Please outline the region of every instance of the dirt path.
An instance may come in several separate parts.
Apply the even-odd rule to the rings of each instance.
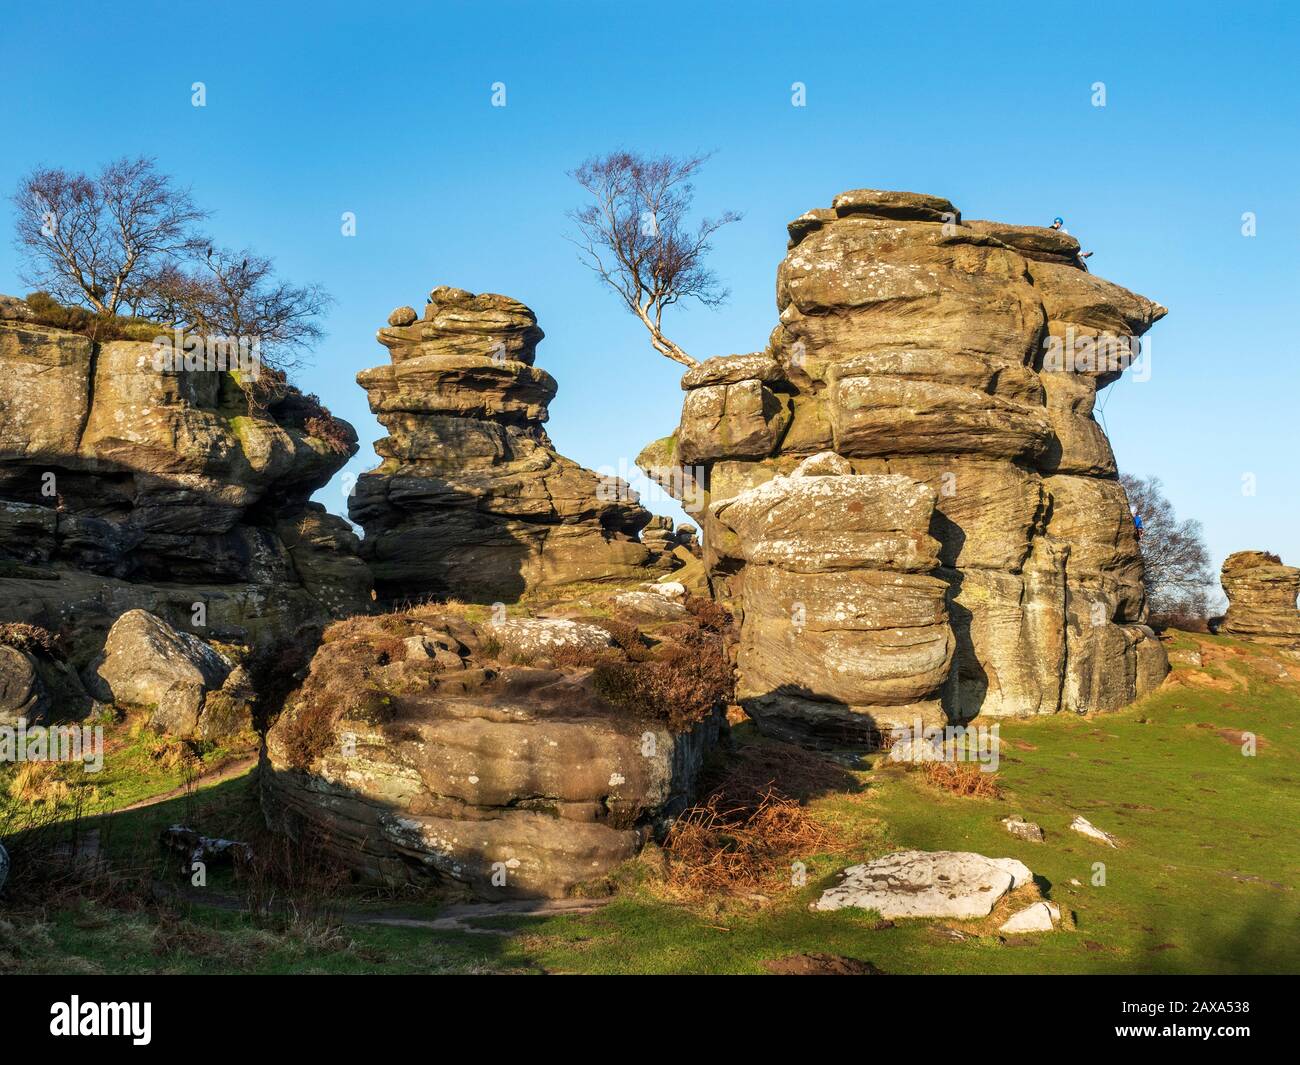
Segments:
[[[594,899],[533,899],[451,904],[440,909],[436,917],[421,916],[400,908],[372,911],[341,908],[337,918],[343,925],[369,925],[460,932],[487,935],[510,936],[518,933],[518,929],[477,928],[471,922],[507,916],[544,917],[569,914],[580,915],[595,912],[613,900],[606,898]],[[154,897],[171,900],[182,899],[203,906],[231,912],[248,913],[245,900],[234,894],[223,892],[181,890],[155,883]]]
[[[189,786],[184,785],[112,811],[112,814],[134,811],[184,796],[197,788],[212,786],[240,776],[256,765],[258,760],[257,754],[253,754],[229,761],[195,778]]]
[[[543,917],[565,914],[586,914],[596,911],[608,903],[609,899],[549,899],[457,904],[444,907],[436,918],[420,918],[406,915],[398,911],[369,913],[361,912],[344,913],[342,918],[345,924],[381,925],[506,936],[514,934],[517,930],[474,927],[470,921],[517,915]]]

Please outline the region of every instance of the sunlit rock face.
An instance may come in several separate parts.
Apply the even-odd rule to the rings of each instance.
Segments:
[[[390,435],[375,444],[382,465],[360,477],[350,502],[350,516],[365,529],[364,554],[372,568],[380,597],[389,601],[451,595],[475,601],[513,600],[532,589],[645,576],[659,557],[637,539],[652,517],[623,482],[601,477],[556,453],[543,428],[557,382],[533,363],[542,332],[532,311],[518,300],[440,286],[431,293],[421,318],[411,307],[397,308],[377,338],[390,352],[392,362],[358,374],[373,411]]]
[[[1300,648],[1300,612],[1297,608],[1297,597],[1300,593],[1300,568],[1284,565],[1278,555],[1257,551],[1241,551],[1228,556],[1221,570],[1221,583],[1230,603],[1220,628],[1220,632],[1240,638],[1295,649]]]
[[[789,250],[777,273],[778,322],[763,353],[709,359],[684,377],[683,419],[674,436],[647,447],[640,464],[680,497],[701,523],[714,594],[751,617],[755,581],[770,590],[772,561],[756,561],[727,515],[749,507],[752,492],[822,451],[841,456],[850,475],[895,475],[904,494],[923,484],[936,500],[928,532],[937,546],[932,568],[908,571],[941,581],[954,646],[939,702],[950,720],[1120,708],[1160,682],[1168,668],[1164,652],[1147,627],[1141,561],[1132,520],[1107,437],[1092,416],[1096,394],[1133,364],[1141,337],[1166,309],[1086,271],[1076,239],[1052,229],[963,220],[956,206],[935,196],[855,189],[791,222]],[[824,668],[826,632],[784,632],[784,654],[803,661],[814,682]],[[781,612],[795,616],[793,589],[763,593],[760,626],[771,634]],[[742,657],[740,682],[762,725],[763,685],[773,680]],[[882,624],[894,608],[900,632],[917,624],[915,595],[901,593],[880,603]],[[831,529],[825,509],[810,504],[799,519],[810,551]],[[810,726],[826,706],[845,702],[846,693],[828,680],[807,685],[806,700],[826,704],[807,715]],[[864,531],[876,528],[885,502],[878,496],[857,511]],[[842,566],[836,570],[846,589],[878,579]],[[884,707],[865,686],[848,705]]]
[[[70,631],[74,655],[96,651],[118,615],[141,607],[180,627],[229,640],[257,641],[370,608],[372,583],[349,524],[309,500],[357,450],[353,427],[332,417],[314,399],[288,387],[264,406],[253,405],[225,361],[191,365],[161,361],[156,344],[126,340],[96,343],[77,333],[14,317],[0,319],[0,622],[17,621]]]

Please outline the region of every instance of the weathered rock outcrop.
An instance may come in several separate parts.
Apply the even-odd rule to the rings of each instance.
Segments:
[[[648,446],[638,462],[701,520],[714,594],[748,613],[750,564],[724,517],[759,486],[824,450],[843,456],[854,474],[893,474],[928,486],[938,501],[929,531],[939,546],[934,576],[944,581],[956,652],[941,703],[950,718],[1114,709],[1155,686],[1167,671],[1165,654],[1146,626],[1141,557],[1109,444],[1091,414],[1097,390],[1118,378],[1138,347],[1136,341],[1166,310],[1085,271],[1074,238],[1051,230],[963,220],[949,201],[915,194],[856,190],[791,222],[789,251],[777,274],[778,323],[763,353],[709,359],[685,375],[682,423],[673,437]],[[823,637],[781,637],[814,672]],[[810,546],[826,531],[820,510],[808,510],[799,531]],[[876,528],[878,498],[857,511],[863,532]],[[909,623],[918,601],[905,597],[896,602],[900,627]],[[741,686],[753,694],[766,680],[741,665]],[[789,615],[788,589],[767,610]],[[890,602],[882,597],[879,624],[888,629]],[[762,695],[750,698],[762,721]]]
[[[142,607],[182,627],[192,627],[201,603],[205,633],[243,640],[368,608],[371,582],[349,525],[307,501],[356,451],[356,434],[310,399],[292,390],[265,410],[251,409],[234,376],[224,369],[157,370],[153,345],[133,340],[94,344],[84,336],[10,317],[0,327],[0,621],[27,621],[55,630],[76,624],[75,642],[94,645],[123,610]]]
[[[390,435],[375,444],[382,465],[360,477],[350,502],[351,517],[365,529],[363,552],[372,569],[380,598],[390,601],[433,595],[480,601],[515,600],[526,590],[579,582],[637,578],[655,559],[636,535],[652,518],[622,481],[601,477],[555,453],[543,427],[557,386],[550,374],[534,366],[535,348],[543,335],[530,308],[508,297],[441,287],[432,291],[422,319],[409,307],[398,308],[377,337],[391,354],[391,363],[358,374],[373,411]]]
[[[271,826],[308,835],[368,879],[392,882],[425,877],[460,883],[483,895],[560,896],[628,859],[688,803],[706,750],[723,726],[721,710],[730,695],[731,670],[707,600],[700,619],[634,624],[609,618],[537,617],[475,623],[432,607],[336,623],[328,629],[306,680],[268,735],[261,776],[264,808]]]
[[[1297,608],[1297,597],[1300,593],[1300,568],[1284,565],[1278,555],[1257,551],[1242,551],[1228,556],[1221,569],[1221,583],[1230,604],[1219,629],[1222,633],[1262,643],[1300,649],[1300,612]]]

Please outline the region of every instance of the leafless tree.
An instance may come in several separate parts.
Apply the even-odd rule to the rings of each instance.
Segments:
[[[693,297],[708,307],[725,303],[728,293],[705,263],[713,233],[742,216],[731,210],[690,227],[686,219],[695,196],[691,180],[709,156],[648,158],[621,150],[606,155],[590,158],[569,174],[591,195],[593,202],[569,214],[580,232],[574,239],[583,262],[617,293],[648,330],[655,350],[688,368],[698,362],[662,333],[662,314],[667,307]]]
[[[102,315],[112,316],[128,301],[140,276],[162,268],[167,261],[192,252],[200,243],[192,228],[208,214],[195,206],[188,192],[157,171],[152,159],[142,158],[123,158],[107,164],[94,176],[53,168],[38,168],[22,179],[13,198],[17,214],[17,246],[27,259],[23,281],[67,304],[89,307]]]
[[[1200,522],[1192,520],[1179,521],[1172,505],[1163,493],[1162,481],[1155,477],[1140,478],[1124,473],[1120,479],[1129,500],[1142,522],[1139,544],[1144,564],[1144,581],[1151,610],[1154,615],[1177,619],[1180,625],[1189,620],[1204,620],[1209,610],[1209,596],[1215,582]]]
[[[248,250],[236,251],[206,247],[192,267],[169,262],[141,279],[140,305],[148,316],[208,336],[257,338],[263,359],[280,371],[292,368],[300,351],[323,335],[318,320],[333,300],[319,285],[295,286],[276,277],[272,260]]]

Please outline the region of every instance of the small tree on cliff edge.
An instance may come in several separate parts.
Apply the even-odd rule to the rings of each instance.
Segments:
[[[113,317],[123,305],[131,306],[139,294],[138,279],[177,257],[190,254],[203,244],[192,227],[207,216],[192,201],[188,192],[157,171],[152,160],[141,158],[111,161],[93,176],[54,168],[38,168],[22,179],[14,196],[17,246],[27,259],[23,280],[66,304],[84,306],[105,317]]]
[[[695,195],[691,180],[709,156],[649,158],[623,151],[588,159],[570,174],[595,201],[569,214],[581,233],[574,241],[580,249],[580,259],[614,290],[648,330],[655,350],[688,368],[698,363],[662,332],[662,316],[665,308],[691,297],[710,307],[720,305],[729,296],[705,261],[713,232],[742,216],[730,210],[715,219],[703,219],[692,229],[685,220]]]
[[[1131,505],[1135,506],[1142,521],[1142,535],[1139,543],[1144,565],[1144,583],[1151,612],[1155,619],[1168,621],[1181,628],[1201,627],[1209,612],[1209,593],[1215,581],[1200,522],[1192,520],[1179,521],[1172,505],[1163,494],[1161,481],[1155,477],[1139,478],[1130,474],[1122,474],[1120,479]]]

